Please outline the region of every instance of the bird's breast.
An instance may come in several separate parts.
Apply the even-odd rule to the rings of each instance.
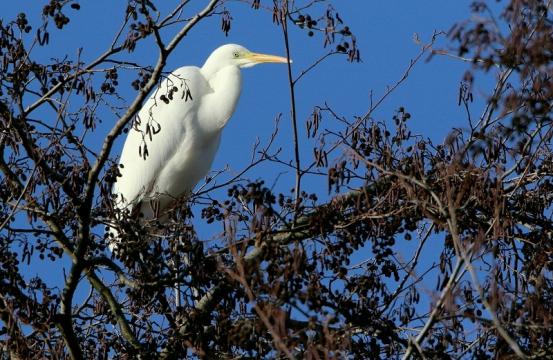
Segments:
[[[210,169],[212,164],[220,142],[220,134],[204,134],[204,133],[188,131],[174,154],[163,169],[156,184],[156,192],[161,193],[173,194],[181,196],[191,191],[197,183],[201,181],[206,176]]]

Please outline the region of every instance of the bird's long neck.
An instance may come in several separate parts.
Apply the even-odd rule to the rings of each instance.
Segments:
[[[208,82],[213,91],[202,98],[202,107],[201,111],[204,115],[202,117],[203,121],[202,126],[209,131],[220,131],[226,124],[232,115],[236,107],[240,95],[242,82],[240,69],[236,66],[229,66],[218,68],[211,66],[208,61],[200,70]]]

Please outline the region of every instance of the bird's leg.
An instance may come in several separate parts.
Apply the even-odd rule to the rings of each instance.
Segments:
[[[180,237],[179,237],[174,244],[174,248],[172,252],[173,253],[173,257],[175,276],[175,305],[177,309],[181,306],[180,286],[179,277],[179,263],[180,265],[179,258],[178,244],[180,241]]]
[[[197,288],[192,286],[191,285],[190,290],[192,293],[193,300],[194,306],[197,304],[199,297],[199,292]],[[191,256],[189,252],[188,255],[187,253],[183,259],[184,263],[188,268],[190,266],[191,258]]]
[[[180,289],[178,279],[177,282],[175,284],[175,304],[176,308],[179,308],[181,306],[180,297]]]

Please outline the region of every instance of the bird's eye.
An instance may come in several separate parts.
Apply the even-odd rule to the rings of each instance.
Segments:
[[[238,58],[239,57],[239,53],[238,52],[234,52],[233,54],[234,58]]]

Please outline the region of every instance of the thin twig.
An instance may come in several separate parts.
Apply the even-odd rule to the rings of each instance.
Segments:
[[[286,51],[287,63],[287,69],[289,85],[291,106],[291,116],[293,132],[294,153],[295,169],[296,176],[295,181],[295,194],[294,217],[295,220],[296,218],[301,198],[300,191],[301,193],[301,182],[302,174],[300,158],[299,140],[298,136],[296,107],[295,90],[295,82],[293,78],[290,57],[290,49],[288,33],[288,24],[287,20],[288,8],[288,0],[284,0],[282,5],[280,22],[283,34]],[[275,2],[275,6],[277,6],[276,1]]]

